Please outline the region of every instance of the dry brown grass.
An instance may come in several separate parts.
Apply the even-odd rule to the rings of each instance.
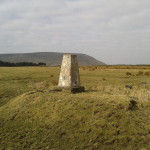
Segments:
[[[91,71],[96,70],[100,70],[103,69],[101,70],[106,69],[145,69],[143,70],[148,69],[150,69],[150,65],[138,65],[140,66],[136,65],[104,65],[102,66],[80,66],[80,69],[85,70],[91,70]]]
[[[144,74],[144,75],[149,76],[150,76],[150,71],[146,71]]]
[[[126,76],[132,76],[132,73],[130,72],[126,72]]]
[[[52,80],[51,82],[53,86],[57,86],[58,85],[58,81],[56,80]]]
[[[144,72],[143,71],[139,71],[136,75],[136,76],[140,76],[144,74]]]

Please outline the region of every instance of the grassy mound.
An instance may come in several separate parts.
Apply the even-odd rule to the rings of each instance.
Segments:
[[[4,106],[0,108],[1,119],[0,121],[1,149],[55,149],[102,149],[106,150],[113,149],[132,149],[149,148],[150,133],[149,124],[150,126],[149,115],[150,117],[149,105],[147,102],[138,104],[136,110],[130,110],[130,101],[125,97],[109,96],[105,96],[97,93],[79,94],[73,95],[68,93],[52,92],[34,92],[34,91],[22,95],[12,100]]]

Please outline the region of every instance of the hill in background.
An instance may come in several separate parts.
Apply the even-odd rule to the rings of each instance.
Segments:
[[[49,52],[37,52],[35,53],[25,53],[9,54],[0,54],[0,60],[3,61],[16,63],[17,62],[31,62],[36,63],[43,62],[47,64],[49,66],[57,66],[61,64],[62,58],[62,56],[66,53]],[[72,54],[76,54],[78,58],[79,65],[82,66],[91,66],[102,65],[106,65],[106,64],[88,55],[84,54],[78,54],[74,53]]]

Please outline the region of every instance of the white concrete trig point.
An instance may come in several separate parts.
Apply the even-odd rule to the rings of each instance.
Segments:
[[[64,57],[63,58],[62,62],[60,75],[59,79],[58,88],[61,89],[65,89],[69,90],[73,93],[79,92],[83,92],[84,91],[84,87],[82,86],[80,86],[80,79],[79,70],[78,66],[77,57],[76,55],[66,54],[62,56]]]

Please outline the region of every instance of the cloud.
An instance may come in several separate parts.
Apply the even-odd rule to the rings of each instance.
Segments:
[[[84,53],[91,55],[107,63],[134,63],[132,64],[141,63],[150,63],[148,56],[150,56],[150,46],[149,42],[150,36],[150,1],[146,0],[108,0],[110,1],[102,0],[43,0],[0,0],[0,53],[25,52],[48,51],[73,52]]]

